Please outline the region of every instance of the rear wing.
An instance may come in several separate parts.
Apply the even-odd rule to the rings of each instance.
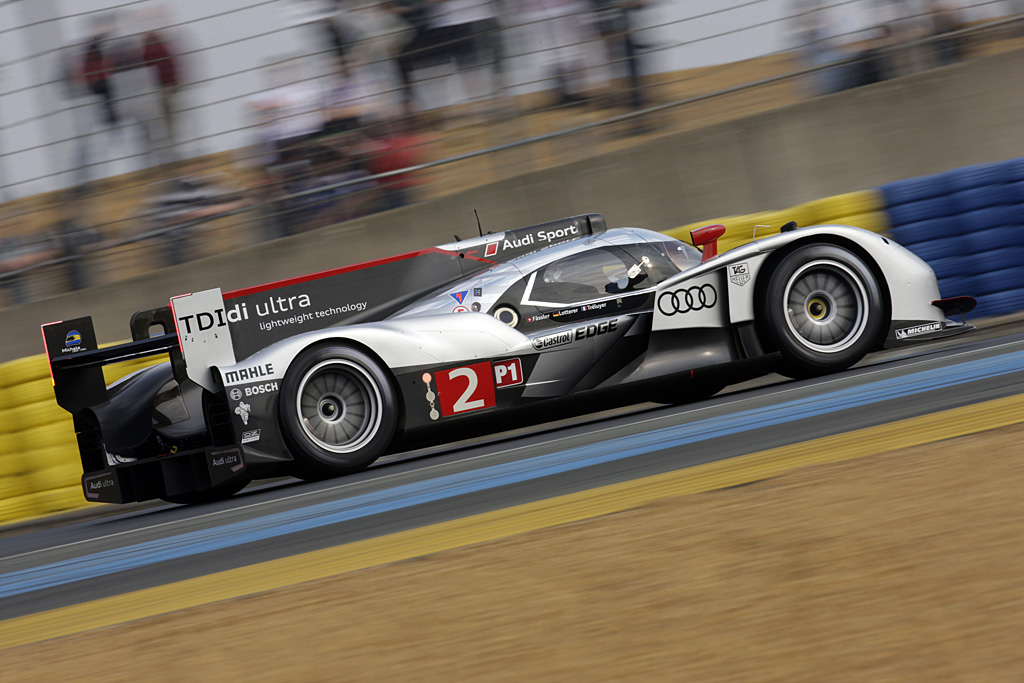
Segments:
[[[58,405],[75,415],[86,407],[102,404],[107,400],[107,390],[102,370],[103,366],[142,357],[164,354],[169,354],[176,376],[184,377],[184,367],[170,309],[164,307],[138,312],[130,319],[133,341],[100,349],[97,342],[92,320],[89,316],[41,325],[45,353]],[[154,328],[159,328],[159,334],[153,334]]]

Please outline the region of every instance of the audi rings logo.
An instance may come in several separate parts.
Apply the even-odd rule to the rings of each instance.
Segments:
[[[717,302],[717,293],[714,287],[708,283],[703,285],[662,293],[658,299],[658,308],[665,316],[671,316],[680,313],[685,313],[713,308]]]

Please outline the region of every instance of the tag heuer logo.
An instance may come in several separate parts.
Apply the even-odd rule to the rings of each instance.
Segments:
[[[748,266],[746,262],[729,265],[729,276],[732,283],[738,286],[743,286],[750,280],[750,276]]]

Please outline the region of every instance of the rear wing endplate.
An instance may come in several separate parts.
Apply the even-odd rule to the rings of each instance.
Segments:
[[[133,341],[99,349],[92,320],[89,316],[41,325],[45,353],[58,405],[74,414],[87,407],[101,404],[107,400],[106,385],[102,370],[102,366],[169,352],[173,364],[180,359],[177,335],[173,331],[173,323],[168,309],[164,307],[136,313],[132,320]],[[149,336],[154,327],[160,327],[161,334]]]

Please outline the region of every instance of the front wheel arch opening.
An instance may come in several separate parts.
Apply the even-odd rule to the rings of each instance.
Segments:
[[[796,241],[771,253],[759,269],[757,278],[754,284],[755,288],[754,295],[757,307],[763,301],[766,288],[773,272],[780,262],[791,253],[802,247],[814,244],[826,244],[847,249],[859,257],[871,271],[878,286],[882,299],[882,324],[872,346],[871,351],[881,350],[884,346],[892,318],[892,307],[891,294],[888,283],[881,268],[872,256],[858,243],[837,235],[813,235]],[[762,348],[767,351],[775,350],[771,340],[765,338],[760,324],[756,324],[755,329]]]

